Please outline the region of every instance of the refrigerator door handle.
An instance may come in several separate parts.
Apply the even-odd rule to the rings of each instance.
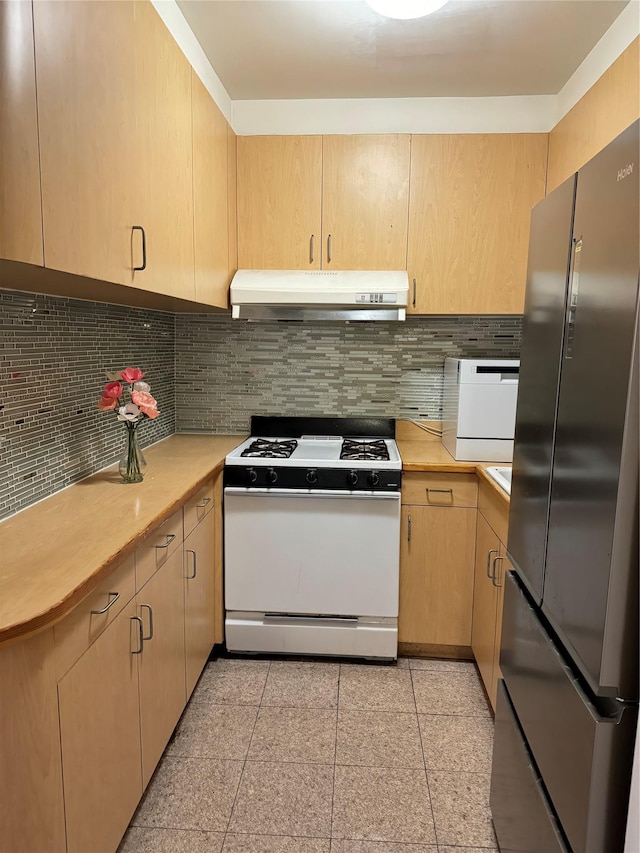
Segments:
[[[564,351],[563,355],[564,359],[571,359],[573,347],[579,291],[581,254],[583,242],[582,237],[573,239],[573,244],[571,264],[570,283],[567,305],[565,324],[564,347]]]

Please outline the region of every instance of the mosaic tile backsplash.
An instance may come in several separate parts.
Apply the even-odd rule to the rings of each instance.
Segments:
[[[519,357],[521,330],[521,317],[412,318],[400,323],[251,323],[217,315],[176,315],[176,431],[198,431],[224,433],[247,432],[251,414],[312,415],[366,415],[425,420],[441,420],[444,357]]]
[[[175,432],[175,322],[173,314],[0,290],[0,519],[116,461],[124,445],[125,431],[113,413],[98,413],[96,406],[106,373],[129,365],[141,367],[145,371],[161,413],[157,419],[143,423],[139,435],[143,447]]]

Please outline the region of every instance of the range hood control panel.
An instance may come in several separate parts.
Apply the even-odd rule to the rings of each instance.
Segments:
[[[393,304],[397,303],[397,293],[357,293],[355,296],[356,303],[377,304]]]

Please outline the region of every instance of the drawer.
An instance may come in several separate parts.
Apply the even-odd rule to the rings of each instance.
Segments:
[[[56,675],[58,680],[75,663],[133,597],[135,593],[135,562],[133,554],[112,573],[103,579],[95,589],[64,619],[54,626],[54,640]]]
[[[182,548],[183,532],[182,507],[156,528],[153,532],[137,550],[135,554],[136,564],[135,568],[136,584],[136,590],[140,590],[153,574],[166,563],[169,557],[177,550]]]
[[[477,507],[478,479],[475,474],[458,474],[433,472],[423,473],[408,472],[403,474],[402,481],[402,504],[438,506]]]
[[[184,513],[184,534],[185,539],[214,506],[214,481],[210,480],[196,494],[185,503],[183,507]]]

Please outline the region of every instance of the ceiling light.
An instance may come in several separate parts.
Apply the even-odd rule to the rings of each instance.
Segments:
[[[401,19],[409,19],[421,17],[428,15],[443,7],[448,0],[365,0],[372,9],[380,14],[390,18]]]

